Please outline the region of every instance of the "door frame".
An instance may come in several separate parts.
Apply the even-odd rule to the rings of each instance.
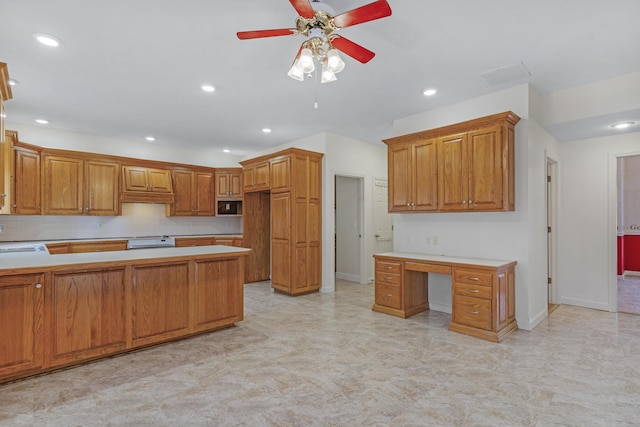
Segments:
[[[551,292],[549,292],[549,287],[547,284],[547,304],[560,304],[560,289],[557,272],[558,270],[558,220],[559,216],[558,213],[559,199],[558,201],[559,175],[558,170],[559,166],[559,162],[547,153],[545,153],[546,165],[545,179],[546,197],[546,202],[547,218],[546,223],[547,227],[551,227],[551,232],[547,232],[547,277],[551,279]],[[547,177],[551,177],[549,182]]]
[[[366,224],[365,221],[365,180],[366,176],[347,172],[331,170],[332,188],[332,195],[331,202],[335,204],[336,194],[335,189],[336,177],[350,178],[358,180],[358,194],[360,198],[358,211],[360,228],[359,255],[359,284],[367,284],[367,270],[365,257],[368,237],[365,231]],[[332,235],[335,235],[336,226],[335,207],[331,211],[328,225],[332,231]],[[333,265],[330,271],[334,272],[334,280],[336,267],[335,257],[331,256],[331,262]],[[335,253],[335,239],[332,239],[333,253]]]

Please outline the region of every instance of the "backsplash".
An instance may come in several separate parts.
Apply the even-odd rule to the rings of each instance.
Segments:
[[[242,234],[242,223],[240,217],[165,217],[165,205],[161,204],[131,203],[124,203],[122,207],[122,216],[111,217],[97,216],[59,216],[37,215],[0,215],[0,222],[2,230],[0,234],[0,242],[29,241],[39,241],[83,239],[121,238],[126,237],[169,235],[173,236],[186,235],[217,234]]]

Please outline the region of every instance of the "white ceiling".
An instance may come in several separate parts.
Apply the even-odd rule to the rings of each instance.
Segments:
[[[139,142],[148,134],[157,137],[156,143],[196,148],[230,148],[234,154],[243,155],[324,131],[376,143],[392,134],[392,120],[454,103],[517,84],[528,83],[543,94],[640,70],[640,1],[636,0],[475,0],[389,0],[393,16],[340,30],[341,35],[377,53],[375,58],[365,65],[345,56],[346,68],[334,83],[319,85],[313,81],[297,82],[285,75],[304,37],[295,36],[239,41],[236,31],[293,27],[297,14],[287,0],[120,0],[98,1],[76,0],[0,0],[0,62],[8,63],[10,76],[20,82],[13,89],[14,99],[6,103],[7,122],[33,124],[36,117],[48,118],[51,128]],[[504,85],[490,86],[479,77],[483,72],[521,61],[532,74]],[[34,32],[52,33],[63,43],[56,49],[41,46],[31,37]],[[325,0],[339,13],[367,4],[370,0]],[[202,83],[214,84],[216,91],[210,95],[199,90]],[[428,99],[422,93],[427,87],[438,87],[438,94]],[[268,136],[261,132],[263,126],[274,129]],[[558,133],[567,131],[556,123]],[[316,98],[320,108],[312,108]]]

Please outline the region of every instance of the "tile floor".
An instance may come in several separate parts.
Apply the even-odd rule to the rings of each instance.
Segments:
[[[629,275],[618,278],[617,289],[618,287],[618,311],[623,313],[640,314],[640,276]]]
[[[10,384],[0,385],[0,426],[466,426],[640,426],[640,316],[611,313],[568,306],[561,306],[531,332],[517,331],[499,345],[447,331],[450,315],[434,311],[422,313],[406,320],[372,312],[373,286],[338,282],[336,294],[314,294],[294,298],[272,293],[268,283],[246,285],[245,321],[229,329]]]

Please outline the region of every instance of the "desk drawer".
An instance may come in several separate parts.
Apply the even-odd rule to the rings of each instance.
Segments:
[[[384,261],[380,260],[376,260],[375,264],[375,268],[376,272],[387,273],[395,273],[400,274],[401,270],[401,263],[399,262]]]
[[[491,330],[491,301],[483,299],[456,295],[454,298],[453,321],[456,323],[487,330]]]
[[[380,283],[381,284],[391,285],[395,286],[399,286],[401,282],[400,274],[388,273],[376,271],[375,280],[376,284]]]
[[[481,286],[474,284],[454,283],[455,295],[458,296],[464,296],[476,298],[487,299],[491,299],[491,287],[485,286]]]
[[[492,282],[492,273],[483,271],[473,270],[468,270],[456,268],[454,272],[454,282],[456,283],[473,284],[483,286],[491,286]]]
[[[401,309],[401,288],[398,286],[390,285],[386,285],[376,282],[375,287],[375,303],[379,305],[397,309]]]

